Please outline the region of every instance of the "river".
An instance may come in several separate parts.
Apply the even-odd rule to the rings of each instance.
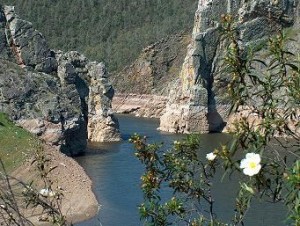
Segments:
[[[137,208],[138,204],[142,202],[142,194],[140,190],[140,177],[143,171],[143,167],[135,157],[133,147],[128,141],[131,135],[136,132],[142,135],[146,135],[150,142],[157,142],[164,141],[165,145],[171,144],[176,139],[180,139],[184,135],[173,135],[159,132],[157,129],[159,122],[155,119],[146,119],[123,115],[118,115],[123,141],[114,143],[90,144],[86,154],[75,158],[78,162],[86,171],[92,180],[94,185],[93,189],[101,205],[98,215],[84,222],[75,224],[77,226],[138,226],[143,225],[139,217]],[[245,226],[281,226],[285,225],[283,221],[285,217],[285,212],[282,203],[268,205],[264,203],[256,202],[248,213]],[[216,201],[215,208],[217,215],[222,219],[229,221],[233,213],[234,199],[237,189],[233,182],[236,178],[220,182],[214,191]],[[200,156],[205,157],[205,154],[212,151],[221,144],[229,140],[229,136],[222,134],[206,134],[201,136],[201,141]]]

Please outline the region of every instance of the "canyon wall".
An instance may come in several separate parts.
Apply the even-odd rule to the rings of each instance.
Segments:
[[[10,118],[19,123],[22,127],[39,136],[46,142],[66,153],[77,154],[85,150],[88,140],[99,142],[120,140],[120,136],[117,119],[112,115],[111,101],[115,91],[109,83],[104,63],[90,62],[85,56],[75,51],[65,52],[51,50],[42,34],[33,28],[30,22],[22,20],[15,12],[13,6],[0,6],[0,64],[1,68],[0,75],[0,111],[8,114]]]
[[[226,93],[226,88],[230,78],[222,70],[222,59],[226,52],[225,46],[223,41],[221,41],[220,24],[221,15],[229,14],[236,16],[237,26],[240,41],[243,46],[255,46],[260,44],[267,40],[269,36],[276,33],[281,27],[286,28],[291,27],[299,32],[299,0],[254,0],[250,1],[244,0],[199,0],[198,8],[196,12],[191,44],[188,47],[186,57],[176,85],[171,89],[166,107],[165,114],[160,117],[160,130],[180,133],[203,132],[213,132],[222,131],[226,125],[230,106],[230,101]],[[298,34],[296,37],[298,45],[300,41]]]

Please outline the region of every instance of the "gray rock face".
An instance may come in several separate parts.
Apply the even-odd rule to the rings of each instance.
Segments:
[[[27,21],[20,19],[14,10],[14,6],[3,6],[2,9],[2,28],[5,23],[5,29],[7,44],[15,59],[18,64],[22,66],[28,66],[32,67],[41,72],[49,73],[56,70],[57,64],[53,55],[50,49],[47,44],[45,39],[42,34],[33,28],[31,23]],[[3,27],[1,33],[3,33]]]
[[[113,116],[111,108],[111,101],[114,95],[114,91],[108,80],[106,69],[103,63],[92,62],[77,52],[73,51],[71,52],[58,54],[58,76],[62,85],[63,89],[68,90],[70,86],[73,86],[72,90],[76,90],[78,94],[84,116],[87,120],[87,134],[88,140],[96,142],[111,141],[116,141],[120,140],[120,135],[118,129],[118,120]]]
[[[299,30],[299,0],[280,0],[276,1],[256,0],[249,1],[243,0],[199,0],[198,8],[195,15],[195,21],[192,41],[188,48],[187,53],[177,85],[172,90],[169,96],[169,100],[166,106],[166,112],[160,119],[160,130],[180,133],[220,131],[225,127],[228,115],[229,101],[225,93],[225,88],[228,82],[228,78],[222,72],[222,58],[225,52],[224,45],[220,40],[219,23],[222,14],[230,13],[237,16],[239,30],[241,43],[246,46],[251,45],[257,45],[274,33],[280,26],[287,27],[293,26]]]
[[[40,33],[33,29],[31,23],[19,19],[14,12],[12,7],[0,7],[0,46],[1,50],[0,59],[0,111],[6,113],[15,121],[50,144],[56,146],[65,153],[78,154],[86,148],[87,140],[96,141],[113,141],[120,140],[117,120],[111,113],[111,101],[114,93],[112,87],[108,82],[104,63],[91,62],[84,56],[74,51],[65,53],[61,52],[55,52],[49,49],[44,38]]]
[[[0,57],[3,59],[9,59],[9,55],[11,54],[7,45],[5,29],[6,23],[6,19],[3,11],[1,9],[0,11]]]
[[[98,142],[109,141],[116,141],[120,140],[120,137],[116,130],[111,129],[114,128],[118,128],[118,122],[112,113],[111,107],[111,101],[114,95],[114,91],[111,85],[109,84],[106,69],[103,63],[90,62],[87,66],[89,73],[89,80],[91,88],[89,93],[88,102],[88,139],[92,141]]]

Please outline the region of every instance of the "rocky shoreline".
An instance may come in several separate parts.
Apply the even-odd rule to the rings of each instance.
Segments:
[[[63,195],[62,202],[60,207],[63,215],[72,223],[82,221],[94,216],[99,211],[99,204],[92,190],[92,182],[83,169],[75,160],[64,154],[77,155],[85,151],[87,144],[87,140],[99,142],[108,141],[117,141],[121,139],[118,127],[118,122],[112,113],[111,101],[115,91],[109,82],[105,65],[100,62],[91,61],[83,55],[75,51],[64,52],[50,49],[44,36],[33,27],[32,23],[24,20],[17,15],[13,6],[0,5],[0,112],[6,113],[10,119],[39,138],[45,143],[44,148],[45,158],[49,159],[51,170],[49,178],[52,183],[51,187]],[[33,181],[36,189],[44,189],[45,185],[38,178],[38,173],[31,158],[12,173],[20,181],[29,183]],[[35,225],[50,225],[46,221],[40,222],[41,218],[45,218],[41,208],[26,208],[22,206],[21,210],[28,219]]]
[[[45,144],[44,149],[45,156],[50,160],[50,168],[53,168],[49,175],[49,179],[53,182],[52,187],[54,192],[60,192],[62,195],[62,202],[60,207],[63,215],[66,217],[68,223],[77,223],[89,219],[97,214],[100,206],[92,190],[92,182],[82,167],[73,159]],[[39,178],[37,170],[32,166],[32,160],[28,160],[27,162],[14,171],[12,175],[19,180],[27,183],[33,181],[35,187],[42,189],[44,184],[36,178]],[[39,206],[35,208],[21,208],[21,210],[26,217],[35,225],[50,225],[50,223],[46,221],[47,217]]]

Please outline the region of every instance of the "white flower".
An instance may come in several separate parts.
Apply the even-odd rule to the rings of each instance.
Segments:
[[[174,145],[179,145],[181,143],[179,141],[175,140],[174,143]]]
[[[216,157],[216,153],[215,155],[212,151],[211,153],[206,154],[206,159],[210,160],[208,161],[213,161]]]
[[[261,168],[260,161],[261,163],[261,158],[259,154],[251,153],[247,153],[244,159],[242,159],[240,164],[240,168],[243,169],[243,172],[245,175],[252,176],[259,173],[259,172]]]
[[[54,193],[51,189],[45,188],[43,189],[41,189],[39,193],[41,195],[45,197],[51,197],[55,196],[55,191]]]

